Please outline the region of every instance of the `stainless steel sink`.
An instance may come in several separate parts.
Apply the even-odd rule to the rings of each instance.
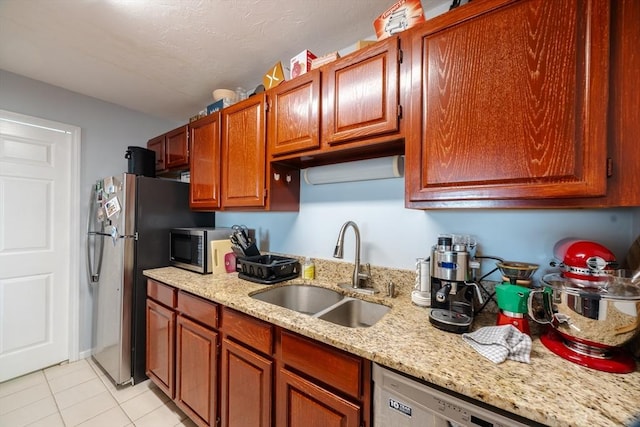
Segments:
[[[378,321],[391,309],[384,305],[344,296],[339,292],[331,289],[309,285],[288,285],[269,289],[250,295],[255,299],[289,309],[340,325],[348,327],[370,327]]]
[[[318,316],[318,318],[324,320],[347,327],[369,327],[373,325],[383,317],[390,309],[390,307],[380,304],[357,299],[349,299]]]
[[[253,295],[252,298],[293,310],[302,313],[312,315],[321,311],[337,303],[343,299],[343,295],[336,291],[326,288],[316,286],[304,285],[288,285],[269,289]]]

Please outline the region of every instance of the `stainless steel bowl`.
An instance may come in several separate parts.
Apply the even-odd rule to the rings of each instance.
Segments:
[[[549,323],[562,335],[569,340],[600,348],[621,346],[633,338],[640,330],[640,286],[631,284],[630,272],[617,270],[615,275],[596,286],[591,282],[584,282],[566,278],[559,274],[548,274],[543,277],[543,289],[531,291],[531,298],[543,296],[545,312],[543,316],[530,311],[530,316],[540,323]]]

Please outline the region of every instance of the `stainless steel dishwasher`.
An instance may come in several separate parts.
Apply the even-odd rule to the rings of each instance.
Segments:
[[[373,423],[374,427],[455,427],[459,426],[502,427],[515,427],[537,425],[533,422],[524,419],[520,420],[496,412],[435,388],[424,383],[395,372],[374,363],[373,368],[374,394],[374,414]]]

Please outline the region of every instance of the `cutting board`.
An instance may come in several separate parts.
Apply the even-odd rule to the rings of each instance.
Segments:
[[[230,252],[232,252],[232,245],[230,239],[225,239],[223,240],[215,240],[211,241],[210,250],[211,257],[212,263],[212,273],[216,274],[221,273],[226,273],[227,271],[225,265],[225,255]]]

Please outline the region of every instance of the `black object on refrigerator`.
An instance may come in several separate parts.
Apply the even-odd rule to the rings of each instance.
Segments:
[[[150,177],[156,177],[156,172],[155,166],[156,160],[156,152],[142,147],[133,146],[129,146],[125,154],[125,158],[128,159],[128,173]]]
[[[88,225],[87,250],[89,277],[94,302],[93,339],[92,356],[112,378],[116,384],[137,383],[147,378],[145,372],[146,334],[146,280],[142,270],[169,266],[169,230],[178,227],[213,227],[215,223],[214,213],[192,212],[189,207],[189,184],[172,180],[139,176],[124,173],[97,181],[92,191]]]

